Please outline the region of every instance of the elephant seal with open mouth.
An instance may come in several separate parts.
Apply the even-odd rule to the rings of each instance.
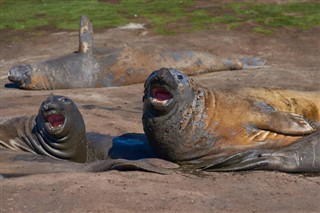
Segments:
[[[28,116],[6,119],[0,122],[0,174],[6,177],[57,172],[100,172],[113,169],[124,170],[141,170],[163,174],[167,174],[172,172],[162,167],[156,165],[163,164],[160,159],[139,159],[135,160],[121,159],[112,159],[108,154],[108,149],[100,150],[101,146],[95,145],[94,142],[88,141],[83,118],[75,104],[71,99],[63,96],[50,96],[41,105],[38,114],[33,116]],[[112,150],[112,145],[108,148]],[[164,164],[169,165],[169,161]]]
[[[20,150],[47,156],[58,159],[67,160],[84,163],[87,159],[87,153],[88,147],[84,121],[82,116],[78,109],[72,100],[63,96],[50,96],[40,105],[38,115],[13,118],[9,120],[5,121],[0,124],[1,128],[0,139],[0,146],[10,149],[16,150]]]
[[[281,149],[295,143],[300,139],[309,149],[301,149],[300,156],[310,154],[305,152],[315,149],[318,154],[320,145],[310,146],[305,141],[319,143],[319,134],[305,140],[303,138],[320,130],[320,92],[304,92],[285,90],[249,88],[239,89],[235,91],[229,90],[209,90],[196,84],[193,80],[180,71],[170,68],[163,68],[152,73],[145,82],[143,118],[142,118],[144,130],[150,144],[159,155],[165,159],[182,164],[201,165],[201,168],[210,168],[210,165],[215,165],[228,157],[247,152],[244,156],[249,156],[244,163],[249,162],[250,157],[254,158],[260,155],[250,155],[248,150],[264,150],[264,156]],[[315,172],[320,172],[319,162],[320,158],[304,158],[304,166],[294,165],[292,171],[306,172],[310,171]],[[270,164],[269,169],[281,170],[281,168],[290,167],[293,162],[279,160],[278,165]],[[283,151],[282,154],[290,158],[294,158],[294,152]],[[313,164],[319,165],[314,169],[309,169]],[[244,165],[238,167],[240,170]]]
[[[245,68],[263,67],[266,61],[258,58],[219,59],[207,53],[189,50],[183,51],[168,51],[156,50],[153,48],[132,48],[128,46],[117,48],[94,48],[92,25],[87,17],[82,16],[80,21],[79,44],[79,50],[71,54],[55,59],[33,64],[23,64],[17,65],[11,68],[8,73],[8,79],[22,89],[35,90],[47,90],[77,88],[87,88],[104,87],[128,85],[138,83],[143,83],[149,74],[154,70],[164,66],[170,66],[182,69],[189,75],[195,75],[208,72],[227,70],[237,70]]]

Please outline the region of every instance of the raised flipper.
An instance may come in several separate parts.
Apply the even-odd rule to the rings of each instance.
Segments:
[[[230,171],[253,170],[273,170],[285,172],[317,173],[320,172],[320,132],[317,132],[302,138],[295,143],[283,148],[275,150],[261,150],[263,149],[250,150],[230,156],[217,158],[215,159],[206,161],[194,167],[196,169],[208,171]]]
[[[62,172],[102,172],[110,170],[137,170],[151,172],[161,174],[169,174],[173,172],[170,168],[174,168],[174,164],[163,160],[157,159],[126,160],[124,159],[108,159],[94,162],[90,163],[78,163],[67,161],[62,160],[58,160],[45,156],[37,155],[30,153],[11,150],[5,149],[0,149],[0,174],[4,177],[13,177],[37,174],[55,173]]]
[[[85,16],[81,16],[80,18],[80,22],[79,39],[79,52],[86,53],[92,53],[94,49],[93,36],[93,28],[91,23],[89,19]]]

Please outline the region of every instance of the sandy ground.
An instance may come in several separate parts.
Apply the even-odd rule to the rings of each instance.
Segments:
[[[16,178],[2,179],[0,183],[0,212],[320,212],[320,176],[257,171],[253,172],[225,173],[203,173],[196,175],[177,172],[171,175],[162,175],[140,172],[127,172],[112,171],[97,174],[83,173],[72,173],[37,175]],[[320,90],[320,46],[319,42],[320,28],[305,31],[288,29],[282,29],[271,35],[263,35],[251,32],[247,27],[233,31],[221,30],[202,31],[165,37],[154,34],[148,30],[126,30],[112,29],[95,33],[95,46],[111,47],[147,45],[151,48],[186,49],[207,51],[219,57],[257,56],[266,59],[268,67],[256,70],[232,71],[213,73],[195,77],[196,81],[208,87],[272,87],[302,90]],[[78,32],[48,32],[48,34],[9,42],[3,38],[10,35],[1,36],[0,51],[0,88],[1,96],[0,109],[1,117],[36,114],[41,102],[50,94],[66,95],[75,101],[84,117],[88,133],[100,134],[107,137],[114,137],[128,132],[143,133],[141,121],[143,84],[114,88],[81,89],[48,91],[27,91],[4,87],[8,83],[7,72],[10,67],[19,63],[31,63],[57,57],[78,50]]]

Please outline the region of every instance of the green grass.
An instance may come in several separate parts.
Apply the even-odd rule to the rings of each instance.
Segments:
[[[320,25],[320,3],[292,1],[284,4],[270,4],[254,3],[250,0],[239,3],[221,4],[216,4],[212,3],[213,7],[204,8],[200,9],[196,8],[197,1],[191,0],[123,0],[113,3],[108,3],[108,1],[88,0],[0,0],[1,13],[0,16],[0,29],[19,30],[31,30],[41,27],[52,27],[57,29],[70,30],[77,30],[79,27],[79,19],[80,15],[86,15],[93,23],[94,29],[109,28],[118,26],[133,22],[145,22],[149,23],[153,30],[161,34],[173,34],[177,32],[181,32],[214,28],[218,26],[231,30],[247,23],[253,24],[253,31],[266,34],[270,34],[280,27],[307,29]]]
[[[231,9],[235,12],[234,16],[239,17],[242,22],[246,22],[250,21],[263,26],[267,26],[275,28],[280,27],[287,27],[304,29],[308,29],[315,26],[320,26],[320,4],[313,2],[305,2],[301,3],[297,2],[293,2],[284,4],[264,4],[246,3],[247,4],[234,3],[225,7]]]
[[[95,0],[74,0],[68,1],[58,0],[54,1],[50,0],[22,0],[18,1],[10,0],[1,0],[1,18],[0,29],[10,29],[15,30],[32,29],[38,27],[47,26],[51,25],[58,29],[76,30],[79,26],[79,19],[80,15],[86,15],[93,23],[95,29],[104,28],[108,28],[126,24],[135,21],[136,17],[151,21],[155,28],[164,26],[168,23],[177,21],[185,16],[184,8],[193,4],[192,0],[175,1],[167,0],[162,1],[142,0],[131,0],[121,1],[118,3],[107,3]]]

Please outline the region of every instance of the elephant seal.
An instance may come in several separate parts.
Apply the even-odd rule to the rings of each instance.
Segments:
[[[71,99],[63,96],[49,96],[41,105],[37,115],[12,118],[12,119],[1,122],[0,139],[0,146],[14,150],[20,150],[47,156],[58,159],[68,160],[76,162],[85,162],[87,159],[87,153],[88,147],[84,121],[82,116],[75,104]]]
[[[233,155],[237,153],[255,149],[279,149],[294,143],[304,137],[320,130],[320,92],[305,92],[260,88],[247,88],[234,90],[209,90],[196,84],[193,80],[180,71],[172,68],[163,68],[152,73],[145,82],[143,118],[142,119],[144,130],[150,144],[158,155],[165,159],[182,164],[196,165],[220,157]],[[307,158],[307,164],[311,160]]]
[[[128,147],[124,147],[120,149],[110,141],[110,144],[103,144],[99,141],[89,141],[85,128],[85,124],[82,116],[75,104],[71,99],[63,96],[50,96],[41,105],[37,115],[31,116],[27,116],[5,119],[0,122],[0,176],[9,177],[58,172],[100,172],[114,169],[121,170],[140,170],[162,174],[168,174],[172,172],[166,168],[176,166],[168,162],[153,158],[150,154],[145,156],[141,155],[131,160],[132,152],[126,155],[123,149],[128,149]],[[118,139],[131,141],[137,141],[137,148],[141,148],[142,138],[130,137],[124,135]],[[133,149],[135,144],[131,143],[129,148]],[[117,153],[124,153],[120,155]]]
[[[143,83],[149,74],[154,70],[164,66],[170,66],[182,69],[189,75],[194,75],[209,72],[228,70],[237,70],[245,68],[255,68],[264,66],[265,60],[258,58],[219,59],[205,52],[187,51],[169,51],[155,50],[151,48],[134,48],[127,46],[116,48],[94,48],[92,25],[87,17],[81,16],[80,22],[79,43],[79,50],[71,54],[55,59],[33,64],[23,64],[17,65],[11,68],[8,73],[8,79],[22,89],[35,90],[47,90],[77,88],[91,88],[100,87],[119,86],[139,83]]]

